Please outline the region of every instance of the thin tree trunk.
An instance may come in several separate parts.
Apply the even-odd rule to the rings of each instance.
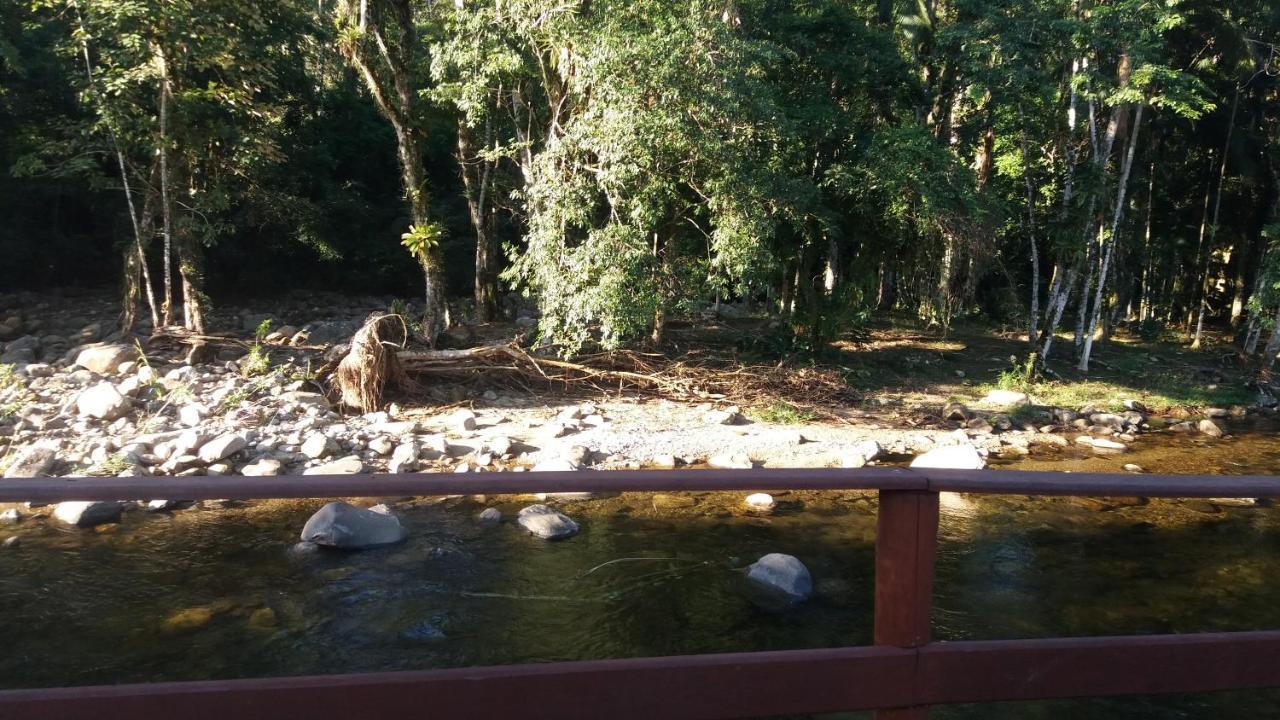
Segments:
[[[1264,366],[1268,371],[1273,367],[1277,356],[1280,352],[1280,309],[1278,307],[1271,335],[1264,351],[1265,358],[1264,362]]]
[[[142,230],[132,193],[125,156],[113,124],[108,118],[106,104],[102,93],[97,86],[92,67],[91,56],[87,39],[89,35],[77,4],[75,10],[82,37],[81,50],[85,66],[87,82],[104,113],[104,121],[117,162],[135,241],[136,260],[142,279],[142,289],[150,311],[153,330],[159,323],[159,315],[145,252]],[[122,329],[126,332],[132,329],[136,313],[133,301],[128,300],[124,309],[124,320]]]
[[[1078,368],[1082,372],[1087,373],[1094,335],[1102,307],[1103,292],[1106,284],[1110,262],[1114,253],[1123,215],[1128,182],[1139,139],[1139,133],[1145,105],[1139,104],[1135,114],[1128,149],[1119,180],[1110,237],[1107,242],[1106,249],[1103,258],[1096,290],[1092,318],[1085,339],[1083,349]]]
[[[1208,302],[1209,279],[1209,267],[1216,238],[1223,187],[1225,180],[1228,158],[1238,104],[1239,92],[1238,87],[1233,99],[1228,128],[1220,164],[1217,191],[1215,197],[1212,218],[1209,228],[1207,249],[1200,292],[1200,299],[1195,333],[1190,349],[1199,349],[1201,344],[1204,319]]]
[[[168,100],[170,92],[167,65],[163,52],[159,52],[158,56],[162,74],[159,103],[159,151],[163,239],[163,277],[164,298],[162,306],[162,323],[166,326],[172,325],[173,319],[172,257],[173,253],[171,206],[169,195],[168,140]]]
[[[490,224],[491,214],[487,211],[493,167],[493,162],[488,158],[476,157],[470,129],[460,120],[458,130],[458,155],[471,222],[476,236],[475,269],[474,290],[477,320],[483,323],[491,322],[496,319],[498,310],[498,251],[496,234]],[[485,150],[489,149],[492,139],[492,120],[486,117]],[[476,174],[470,166],[478,161],[482,169]]]
[[[1035,232],[1035,219],[1034,215],[1035,199],[1034,186],[1031,177],[1030,159],[1028,150],[1026,133],[1024,128],[1022,133],[1021,142],[1022,158],[1027,197],[1027,230],[1030,249],[1031,263],[1031,290],[1028,323],[1028,341],[1034,350],[1037,340],[1037,328],[1039,312],[1039,280],[1040,270],[1039,255]]]

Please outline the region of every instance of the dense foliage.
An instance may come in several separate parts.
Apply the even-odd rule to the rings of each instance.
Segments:
[[[153,323],[202,324],[200,307],[226,291],[305,284],[418,294],[428,340],[453,320],[497,318],[505,292],[524,293],[539,305],[541,335],[567,352],[642,340],[661,343],[668,322],[726,300],[767,304],[789,319],[795,345],[816,349],[879,312],[901,311],[942,326],[969,314],[1020,327],[1038,356],[1088,367],[1092,344],[1122,322],[1146,333],[1179,329],[1196,344],[1205,326],[1234,329],[1245,351],[1280,351],[1271,330],[1280,318],[1277,183],[1280,140],[1280,6],[1266,0],[1030,0],[650,0],[457,0],[326,0],[319,2],[41,0],[0,9],[0,212],[0,281],[8,285],[84,282],[110,263],[122,279],[127,323],[147,304]],[[1074,331],[1074,344],[1053,343],[1062,329]]]

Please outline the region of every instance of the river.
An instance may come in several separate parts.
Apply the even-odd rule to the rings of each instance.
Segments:
[[[560,506],[584,526],[581,535],[558,544],[535,540],[510,522],[486,528],[473,520],[483,505],[465,499],[416,501],[397,505],[410,539],[400,546],[352,554],[300,551],[293,546],[303,522],[323,501],[261,502],[233,508],[126,514],[123,523],[85,532],[31,519],[21,524],[22,547],[0,553],[0,685],[7,688],[411,669],[616,657],[821,647],[870,643],[875,500],[869,493],[777,493],[778,506],[769,517],[742,512],[742,494],[624,495]],[[1280,628],[1280,513],[1269,507],[1157,500],[1139,505],[1114,505],[1082,500],[993,497],[943,512],[935,594],[934,634],[941,639],[988,639]],[[1079,447],[995,464],[999,468],[1114,471],[1135,462],[1150,472],[1248,474],[1280,473],[1280,434],[1273,425],[1238,425],[1224,440],[1159,433],[1143,436],[1123,455],[1102,456]],[[1280,716],[1280,691],[948,707],[934,711],[939,718],[1244,718]],[[815,576],[815,598],[782,615],[755,608],[745,594],[741,569],[768,551],[795,554]],[[528,501],[498,503],[508,519]]]

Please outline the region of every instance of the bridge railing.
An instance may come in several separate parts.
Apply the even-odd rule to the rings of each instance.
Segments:
[[[1249,476],[1176,476],[868,468],[856,469],[638,471],[265,477],[0,479],[0,502],[180,498],[184,500],[361,497],[552,492],[790,490],[877,490],[879,494],[875,564],[874,646],[588,661],[382,673],[181,682],[0,691],[0,718],[15,720],[182,718],[186,720],[249,720],[312,716],[385,717],[725,718],[874,710],[878,719],[911,720],[927,717],[929,706],[943,704],[1280,687],[1280,631],[943,642],[931,640],[929,627],[941,492],[1059,496],[1280,498],[1280,478]]]

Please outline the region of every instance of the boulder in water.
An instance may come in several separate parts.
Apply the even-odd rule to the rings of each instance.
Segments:
[[[331,502],[320,509],[307,521],[301,533],[302,541],[344,550],[357,550],[398,543],[405,539],[406,533],[398,518],[393,515],[379,513],[356,507],[344,502]]]
[[[517,519],[520,525],[532,534],[540,538],[548,540],[559,540],[571,537],[579,532],[579,525],[567,516],[543,504],[535,504],[522,509],[518,514]]]
[[[761,599],[767,604],[791,605],[802,602],[811,596],[813,584],[811,574],[805,565],[794,556],[778,553],[770,553],[760,558],[748,568],[747,579],[754,589],[761,591]]]
[[[123,508],[121,502],[111,501],[70,501],[57,504],[53,514],[55,518],[67,524],[79,527],[90,527],[102,524],[116,522],[120,519]]]

